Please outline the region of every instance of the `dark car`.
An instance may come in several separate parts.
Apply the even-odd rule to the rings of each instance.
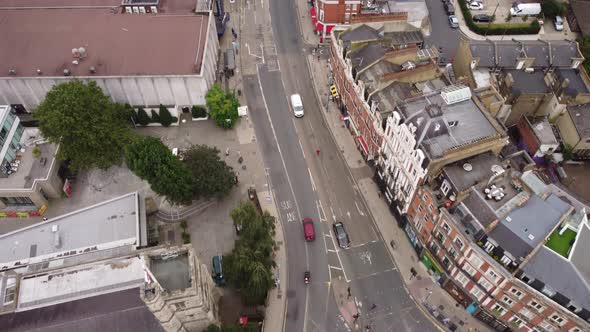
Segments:
[[[492,22],[492,16],[485,14],[479,14],[477,15],[473,15],[472,18],[474,22]]]
[[[445,2],[444,4],[444,8],[448,16],[449,15],[454,15],[455,13],[455,9],[452,3],[448,2]]]
[[[304,237],[306,241],[311,241],[315,240],[315,232],[313,220],[310,218],[304,218],[302,222],[303,225]]]
[[[333,229],[337,239],[339,246],[344,249],[350,247],[350,240],[342,222],[337,222],[333,224]]]

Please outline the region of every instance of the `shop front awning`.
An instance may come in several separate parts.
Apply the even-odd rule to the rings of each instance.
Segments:
[[[363,137],[364,136],[358,136],[359,144],[360,142],[361,147],[365,153],[366,154],[368,155],[369,153],[368,146],[365,141]]]
[[[334,27],[336,26],[333,25],[328,25],[326,28],[326,35],[329,35]]]
[[[316,22],[318,22],[317,18],[315,17],[316,16],[312,17],[312,25],[315,26],[319,23]]]
[[[311,7],[310,9],[310,13],[312,18],[316,18],[316,11],[315,7]]]
[[[318,23],[316,26],[316,31],[319,33],[323,31],[324,25],[322,23]]]

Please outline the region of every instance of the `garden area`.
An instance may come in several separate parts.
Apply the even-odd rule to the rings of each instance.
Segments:
[[[566,258],[567,258],[570,250],[575,240],[577,233],[570,229],[565,230],[562,235],[559,235],[559,229],[553,232],[550,236],[548,240],[545,245],[552,250]]]

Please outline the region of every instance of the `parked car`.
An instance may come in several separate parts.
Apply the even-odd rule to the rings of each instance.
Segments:
[[[458,18],[454,15],[450,15],[448,18],[451,28],[458,28],[459,26],[459,22]]]
[[[448,2],[445,2],[444,4],[444,8],[448,16],[449,15],[454,15],[455,13],[455,9],[452,3]]]
[[[339,246],[344,249],[350,247],[350,240],[342,222],[337,222],[333,224],[333,229],[337,239]]]
[[[491,22],[493,21],[493,17],[489,15],[485,14],[477,14],[479,15],[474,15],[472,18],[474,22]]]
[[[556,31],[563,31],[563,18],[560,16],[556,16],[554,19],[554,23]]]
[[[310,218],[304,218],[302,222],[304,234],[304,237],[306,241],[311,241],[315,240],[315,232],[313,220]]]
[[[294,116],[299,118],[304,116],[304,112],[302,100],[300,95],[298,94],[294,94],[292,95],[291,96],[291,105],[293,110]]]
[[[468,4],[468,8],[471,10],[483,10],[484,8],[483,4],[479,2],[474,1]]]

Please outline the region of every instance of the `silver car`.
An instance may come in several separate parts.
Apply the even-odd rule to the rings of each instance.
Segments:
[[[450,15],[448,18],[451,28],[459,28],[459,22],[458,18],[454,15]]]

